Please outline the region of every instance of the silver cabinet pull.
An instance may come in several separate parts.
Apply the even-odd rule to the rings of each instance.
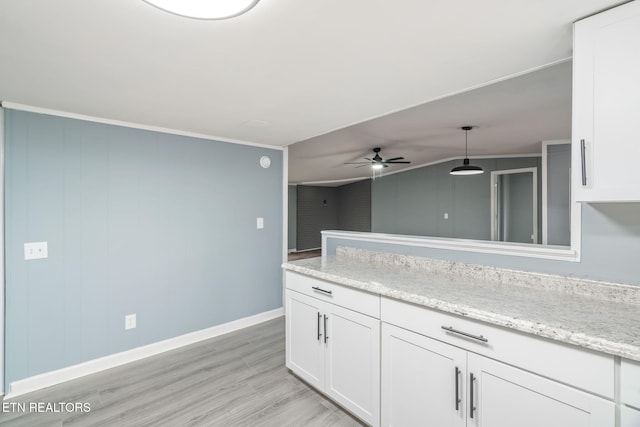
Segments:
[[[328,316],[326,315],[324,315],[324,342],[326,345],[328,337],[327,328],[327,322]]]
[[[320,331],[320,324],[322,315],[319,311],[317,314],[317,339],[319,342],[322,335]]]
[[[328,290],[325,290],[321,288],[317,287],[313,287],[311,288],[315,291],[324,293],[330,295],[332,294],[332,291]]]
[[[455,408],[458,412],[461,401],[461,400],[459,396],[459,381],[460,371],[458,367],[456,365],[455,370]]]
[[[486,343],[488,343],[488,339],[484,337],[481,335],[475,335],[471,334],[461,331],[457,330],[450,326],[449,327],[445,326],[441,326],[441,328],[447,331],[452,333],[461,335],[470,338]]]
[[[473,373],[470,373],[470,381],[469,385],[470,389],[470,408],[469,406],[470,414],[470,418],[473,419],[474,417],[474,410],[475,412],[476,408],[474,405],[474,382],[476,379]]]
[[[585,140],[581,139],[581,160],[582,182],[582,186],[586,186],[587,184],[586,167],[586,147]]]

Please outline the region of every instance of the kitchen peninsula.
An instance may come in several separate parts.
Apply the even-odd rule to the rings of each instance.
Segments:
[[[542,274],[343,247],[338,247],[333,255],[285,264],[287,287],[287,367],[370,425],[410,425],[418,419],[432,420],[440,425],[476,425],[465,423],[484,419],[477,425],[506,426],[514,422],[513,411],[531,415],[518,421],[519,425],[632,426],[640,419],[640,307],[640,288],[633,286]]]

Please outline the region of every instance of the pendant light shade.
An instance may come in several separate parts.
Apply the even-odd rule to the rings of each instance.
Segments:
[[[472,126],[463,126],[461,129],[465,131],[465,157],[461,166],[457,166],[453,168],[450,172],[451,175],[475,175],[484,173],[483,169],[479,166],[471,165],[469,161],[467,148],[468,146],[468,131],[472,129]]]
[[[259,0],[142,0],[163,10],[185,17],[200,19],[225,19],[234,17],[243,14],[257,4]]]

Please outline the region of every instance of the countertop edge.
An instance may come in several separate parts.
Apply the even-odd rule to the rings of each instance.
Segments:
[[[603,353],[636,361],[640,361],[640,347],[612,341],[560,328],[511,317],[459,304],[453,304],[441,300],[404,292],[391,290],[381,284],[373,282],[365,282],[341,276],[326,273],[313,269],[289,263],[282,263],[282,269],[298,273],[319,279],[354,288],[381,296],[468,318],[529,334]]]

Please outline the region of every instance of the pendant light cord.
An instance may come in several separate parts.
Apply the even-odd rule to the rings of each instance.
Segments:
[[[465,158],[468,158],[468,129],[465,129]]]

